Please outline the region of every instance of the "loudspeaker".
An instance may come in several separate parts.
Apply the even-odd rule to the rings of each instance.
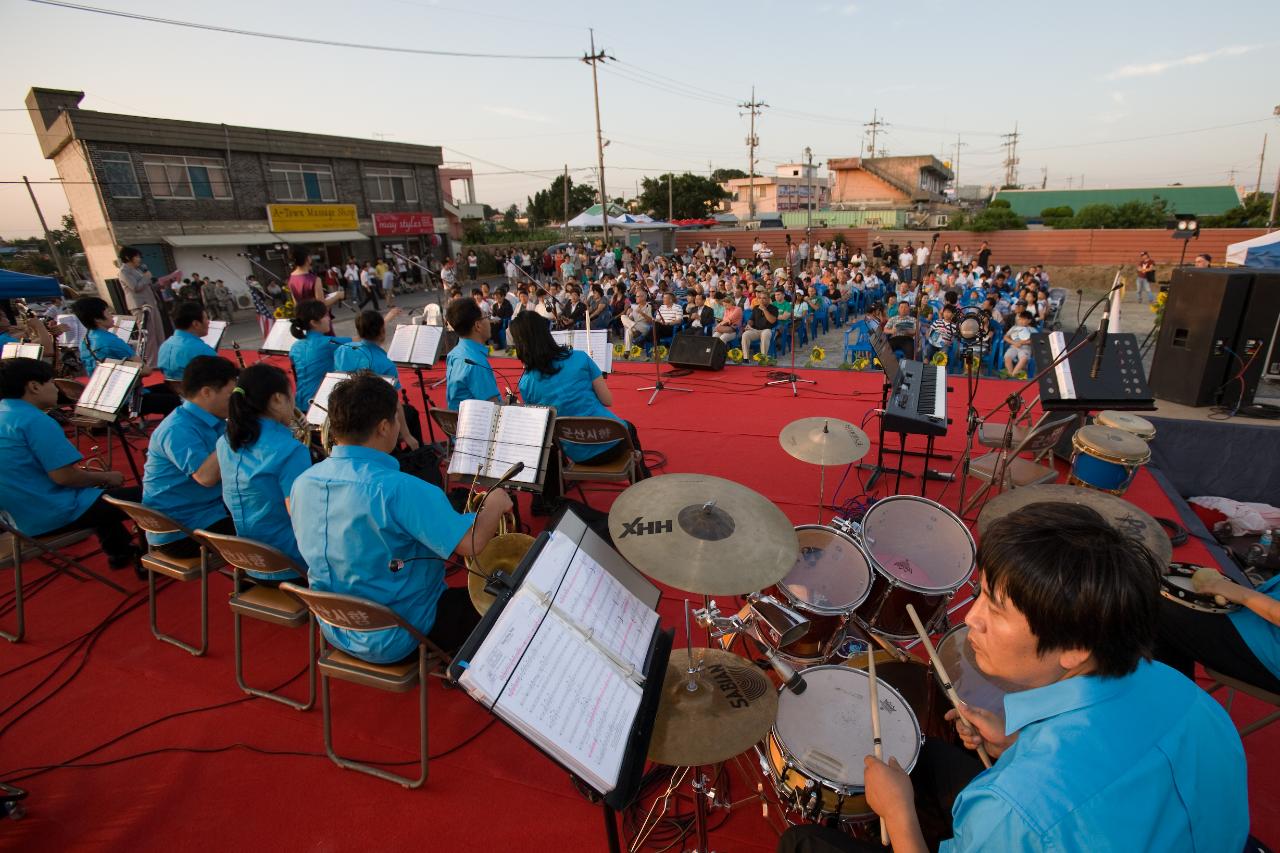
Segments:
[[[1280,273],[1274,272],[1255,271],[1235,342],[1230,347],[1241,358],[1228,371],[1227,383],[1221,394],[1221,404],[1234,409],[1237,404],[1252,405],[1262,375],[1280,374],[1280,353],[1277,349],[1277,332],[1280,327]],[[1242,375],[1243,384],[1234,378]]]
[[[692,333],[682,333],[674,336],[669,350],[668,363],[680,367],[718,371],[724,368],[727,355],[727,345],[718,337]]]
[[[1233,270],[1183,268],[1173,272],[1151,370],[1150,386],[1156,398],[1191,406],[1205,406],[1214,403],[1228,380],[1230,368],[1237,363],[1232,354],[1253,278],[1253,272]]]

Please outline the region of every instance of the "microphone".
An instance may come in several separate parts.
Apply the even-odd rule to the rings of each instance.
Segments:
[[[807,688],[807,684],[802,676],[798,672],[766,645],[761,646],[768,661],[787,689],[797,696],[804,693]]]
[[[1097,379],[1099,375],[1106,346],[1109,323],[1109,316],[1110,306],[1108,305],[1102,315],[1098,332],[1099,337],[1095,350],[1094,358],[1090,370],[1090,378]]]
[[[511,387],[507,378],[490,365],[483,365],[468,358],[463,357],[464,362],[469,365],[477,367],[487,367],[496,374],[501,375],[504,381],[508,404],[515,404],[516,400],[516,396]]]

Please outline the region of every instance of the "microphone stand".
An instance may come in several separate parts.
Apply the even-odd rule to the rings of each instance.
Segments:
[[[657,318],[655,313],[654,321],[651,325],[653,340],[653,360],[655,376],[654,386],[643,386],[636,389],[638,391],[654,391],[646,405],[652,405],[662,390],[691,393],[693,389],[669,385],[662,381],[657,350],[658,349]]]
[[[816,380],[802,378],[795,372],[796,328],[795,302],[792,306],[792,315],[789,321],[789,330],[791,357],[790,372],[766,383],[766,387],[782,384],[790,384],[794,396],[798,396],[798,383],[817,385]],[[793,300],[795,296],[795,283],[792,278],[791,257],[791,237],[789,232],[786,236],[787,250],[785,254],[785,264],[787,281],[793,287]],[[767,353],[763,354],[767,357]]]

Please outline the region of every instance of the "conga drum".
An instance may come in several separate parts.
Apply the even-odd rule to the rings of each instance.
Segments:
[[[1072,437],[1071,471],[1067,483],[1120,495],[1127,491],[1138,469],[1150,459],[1151,452],[1147,442],[1130,432],[1116,428],[1095,424],[1082,427]]]

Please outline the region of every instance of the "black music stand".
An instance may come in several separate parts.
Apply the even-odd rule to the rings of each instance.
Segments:
[[[136,482],[142,483],[141,474],[120,421],[135,393],[141,380],[141,365],[133,362],[111,359],[106,359],[98,364],[75,406],[75,415],[101,421],[117,435],[127,462]]]
[[[432,403],[429,398],[422,370],[433,367],[439,357],[440,343],[443,337],[443,327],[420,325],[405,325],[397,328],[388,354],[390,356],[397,350],[396,339],[401,337],[407,329],[411,338],[407,345],[407,352],[403,353],[403,358],[390,357],[393,363],[402,366],[410,367],[414,370],[421,397],[424,402],[431,441],[433,445],[437,443],[434,428],[434,420],[431,416]],[[428,333],[437,335],[434,347],[428,341],[426,345],[427,353],[417,346],[419,337],[428,329],[435,331]]]
[[[1042,409],[1054,411],[1086,411],[1103,408],[1121,410],[1151,411],[1155,409],[1154,396],[1148,385],[1136,336],[1132,333],[1107,334],[1103,356],[1094,375],[1094,363],[1097,350],[1096,335],[1090,336],[1073,346],[1062,332],[1032,334],[1031,339],[1032,352],[1038,365],[1054,364],[1055,370],[1042,370],[1036,378],[1039,383]]]

